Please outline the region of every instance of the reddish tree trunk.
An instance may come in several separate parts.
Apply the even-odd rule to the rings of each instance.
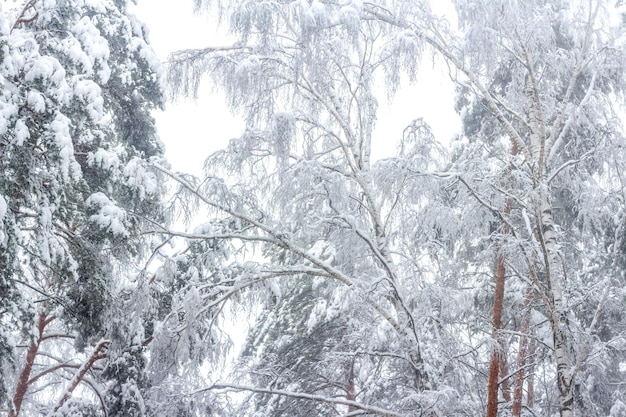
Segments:
[[[109,345],[109,341],[101,341],[96,347],[88,360],[81,366],[65,391],[65,392],[57,404],[54,408],[54,412],[57,412],[71,397],[73,391],[83,379],[88,371],[91,369],[95,362],[106,357],[106,353],[102,353]]]
[[[528,336],[530,328],[530,308],[533,298],[533,291],[531,287],[527,287],[524,303],[524,313],[520,330],[521,335],[520,337],[517,364],[517,373],[515,377],[512,410],[512,417],[520,417],[523,403],[523,389],[525,377],[525,370],[528,358],[527,349],[529,342],[529,338]]]
[[[505,273],[504,258],[502,254],[497,256],[495,279],[496,283],[494,295],[494,301],[492,319],[493,330],[492,335],[494,339],[499,341],[500,337],[499,332],[503,327],[502,318],[505,283]],[[502,346],[498,341],[498,345],[493,349],[490,362],[489,376],[487,390],[488,397],[487,404],[486,417],[497,417],[498,407],[498,402],[499,374],[501,363],[501,355],[503,355]]]
[[[492,338],[497,341],[497,346],[493,350],[490,361],[489,376],[487,390],[487,404],[486,417],[496,417],[498,412],[498,399],[499,375],[507,376],[507,361],[505,347],[505,343],[500,332],[503,327],[502,317],[505,288],[506,273],[504,252],[501,249],[496,259],[494,300],[492,316]],[[505,220],[508,218],[511,211],[511,198],[505,197],[504,207],[502,213]],[[506,401],[510,401],[510,390],[508,386],[508,380],[504,380],[503,395]],[[510,155],[515,156],[518,152],[517,144],[513,140],[510,151]],[[508,225],[504,220],[501,227],[503,236],[510,233]],[[514,168],[513,165],[509,165],[508,171],[509,175]]]
[[[27,351],[25,363],[17,383],[16,389],[13,398],[13,407],[9,410],[8,417],[18,417],[22,406],[23,401],[29,386],[30,375],[39,349],[40,344],[45,328],[50,322],[54,320],[54,317],[48,318],[46,313],[41,312],[38,317],[37,327],[38,335],[31,343]]]
[[[527,381],[527,404],[528,408],[532,408],[534,405],[534,380],[535,364],[535,360],[536,340],[532,337],[529,342],[529,346],[528,350],[529,352],[528,356],[531,361],[529,368],[528,376]]]
[[[509,374],[508,359],[506,353],[508,350],[508,343],[501,336],[498,341],[500,347],[501,353],[499,357],[500,363],[499,375],[501,379],[500,384],[500,388],[505,402],[511,402],[511,389],[509,380],[508,375]]]

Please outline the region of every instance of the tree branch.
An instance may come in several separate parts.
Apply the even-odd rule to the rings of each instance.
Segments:
[[[30,376],[39,348],[42,336],[46,326],[54,319],[54,316],[48,317],[45,312],[40,312],[38,317],[37,328],[38,333],[35,338],[31,343],[28,349],[24,366],[17,383],[12,403],[12,408],[9,410],[8,417],[18,417],[19,415],[24,398],[30,384]]]
[[[106,353],[102,352],[107,349],[110,344],[109,340],[103,340],[95,347],[93,352],[89,358],[78,370],[70,382],[64,393],[53,409],[53,413],[56,413],[71,397],[74,390],[84,378],[87,372],[91,369],[95,362],[106,357]]]
[[[282,390],[278,390],[234,384],[222,383],[217,383],[210,386],[193,392],[186,395],[193,395],[207,391],[218,390],[225,390],[244,391],[261,394],[266,394],[294,398],[304,400],[320,402],[335,405],[340,405],[352,407],[383,417],[404,417],[396,412],[378,407],[365,404],[359,402],[336,398],[332,398],[322,395],[312,394]]]
[[[39,16],[37,11],[35,7],[37,0],[29,0],[25,5],[19,15],[17,19],[14,23],[11,29],[11,33],[22,24],[26,23],[30,23],[36,20]],[[34,15],[27,17],[25,15],[30,9],[34,9],[35,11]]]

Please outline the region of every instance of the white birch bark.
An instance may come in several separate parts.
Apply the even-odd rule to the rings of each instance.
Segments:
[[[571,372],[572,357],[571,340],[567,337],[568,331],[568,321],[563,298],[564,278],[562,269],[559,265],[558,249],[554,229],[554,223],[551,207],[544,194],[541,203],[540,225],[541,229],[541,245],[543,250],[550,301],[553,303],[550,307],[550,322],[553,334],[554,351],[557,371],[557,385],[559,397],[559,408],[561,417],[573,417],[573,376]]]

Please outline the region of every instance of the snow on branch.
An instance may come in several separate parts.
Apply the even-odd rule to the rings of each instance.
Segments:
[[[353,407],[382,417],[402,417],[403,415],[391,410],[365,404],[355,401],[338,398],[333,398],[321,395],[312,394],[282,390],[277,390],[236,384],[220,383],[216,383],[187,395],[193,395],[207,391],[220,390],[244,391],[261,394],[266,394],[278,396],[283,396],[297,399],[320,402],[329,404]]]
[[[102,340],[95,348],[88,360],[79,368],[67,387],[64,391],[64,393],[50,415],[54,415],[71,397],[74,390],[83,379],[88,372],[98,360],[106,358],[106,350],[110,344],[110,341],[106,340]]]

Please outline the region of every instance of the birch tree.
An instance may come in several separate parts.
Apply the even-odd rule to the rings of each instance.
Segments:
[[[609,154],[620,148],[621,127],[616,115],[616,102],[621,96],[624,80],[614,70],[621,60],[619,29],[610,25],[610,11],[603,8],[602,3],[564,4],[538,2],[505,9],[492,8],[493,16],[483,13],[479,3],[459,6],[460,17],[467,21],[468,45],[476,37],[486,37],[488,27],[499,35],[492,38],[482,38],[483,54],[491,54],[495,59],[465,63],[471,89],[478,90],[479,105],[488,109],[489,118],[473,119],[472,128],[480,126],[476,133],[492,141],[507,136],[513,146],[520,149],[521,158],[514,158],[515,175],[526,182],[504,192],[514,200],[511,216],[507,216],[506,207],[499,210],[506,224],[518,217],[519,226],[512,228],[513,242],[523,250],[517,256],[525,257],[526,267],[509,262],[511,271],[525,270],[525,279],[540,297],[540,309],[550,323],[559,412],[563,416],[574,415],[575,408],[587,416],[594,412],[590,399],[583,393],[595,390],[576,378],[594,349],[604,350],[603,343],[593,345],[592,339],[609,299],[618,301],[622,272],[616,267],[621,255],[614,244],[621,242],[623,230],[621,216],[606,215],[623,212],[620,188],[608,184],[621,182],[619,173],[608,166],[619,166],[622,155],[614,154],[611,162],[601,167]],[[590,305],[584,314],[574,314],[572,307],[584,301]],[[595,265],[593,274],[588,269],[591,264]],[[590,208],[602,200],[601,207]]]
[[[241,390],[258,394],[243,404],[245,411],[279,415],[297,409],[284,398],[322,403],[311,412],[377,413],[383,415],[454,415],[496,413],[503,406],[520,416],[524,405],[529,412],[550,416],[556,408],[562,417],[609,413],[621,389],[598,384],[599,369],[611,369],[611,378],[624,373],[610,364],[623,362],[622,330],[613,320],[623,304],[623,214],[621,109],[623,41],[613,10],[604,2],[457,2],[459,30],[431,12],[426,2],[351,3],[319,2],[225,2],[218,4],[239,41],[232,46],[182,51],[171,57],[170,86],[174,92],[193,95],[203,73],[227,92],[231,106],[247,115],[247,132],[207,160],[205,179],[195,182],[160,167],[216,219],[192,232],[161,232],[205,243],[190,247],[181,260],[202,259],[187,290],[200,300],[198,310],[187,309],[184,317],[215,317],[227,301],[260,300],[263,309],[243,362],[254,374],[239,374],[236,382],[213,381],[202,393]],[[384,80],[387,94],[419,75],[420,60],[432,54],[445,62],[459,91],[458,106],[464,118],[464,134],[446,150],[419,120],[406,129],[394,158],[376,161],[370,150],[373,139],[391,140],[375,130],[378,81]],[[479,297],[494,298],[485,277],[499,278],[492,324]],[[540,383],[545,401],[533,402],[534,369],[544,372]],[[190,325],[173,320],[168,334],[170,338]],[[598,389],[613,389],[612,398],[599,398]]]
[[[247,350],[252,358],[265,358],[259,363],[243,364],[265,370],[260,378],[238,375],[248,388],[253,381],[262,384],[258,392],[274,398],[252,400],[250,409],[270,413],[307,413],[303,405],[289,405],[280,392],[300,393],[290,397],[299,401],[311,396],[322,399],[322,410],[367,411],[393,415],[400,413],[436,413],[450,395],[448,407],[454,409],[458,397],[445,386],[443,351],[447,329],[435,332],[435,318],[425,305],[442,296],[444,283],[433,284],[433,272],[414,258],[442,251],[435,241],[448,239],[450,224],[441,224],[434,212],[444,214],[452,208],[429,204],[429,197],[439,193],[438,169],[443,153],[426,124],[417,120],[400,140],[398,157],[372,163],[371,145],[378,107],[373,85],[376,77],[397,78],[391,62],[414,54],[403,37],[385,38],[382,23],[361,21],[358,7],[329,4],[278,4],[261,2],[242,4],[233,14],[234,29],[242,34],[242,42],[232,47],[178,52],[171,59],[170,87],[176,92],[194,93],[196,71],[203,68],[229,92],[232,106],[244,110],[250,125],[244,134],[207,160],[205,179],[196,185],[173,173],[167,173],[220,221],[201,227],[189,237],[229,248],[219,271],[202,273],[211,280],[202,286],[201,297],[213,310],[246,288],[253,294],[267,287],[267,312],[258,320]],[[367,373],[377,368],[376,375],[392,374],[400,378],[392,385]],[[324,347],[332,333],[337,349]],[[425,245],[414,247],[416,234]],[[339,396],[345,399],[342,404],[331,399]],[[447,306],[440,309],[442,316],[448,315]],[[222,383],[222,389],[238,387]],[[247,258],[256,252],[261,259]],[[410,218],[404,230],[399,225]]]

